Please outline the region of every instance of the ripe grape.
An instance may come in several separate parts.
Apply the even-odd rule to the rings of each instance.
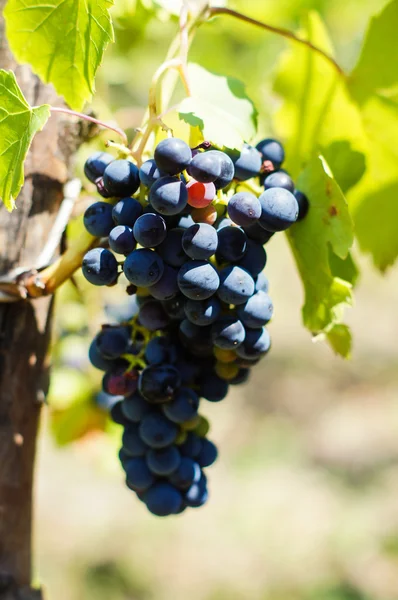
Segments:
[[[181,292],[188,298],[194,300],[204,300],[211,297],[217,291],[220,281],[217,271],[211,264],[203,260],[192,260],[181,267],[178,274],[178,285]]]
[[[84,225],[87,231],[92,235],[96,237],[101,237],[108,236],[114,225],[112,214],[112,205],[108,203],[100,201],[92,204],[85,211],[83,219]]]
[[[137,242],[142,246],[148,248],[152,248],[157,246],[163,242],[166,237],[167,233],[166,223],[160,215],[152,213],[145,213],[138,218],[135,223],[133,229],[134,236]]]
[[[275,169],[279,169],[285,158],[285,155],[283,147],[277,140],[271,138],[267,138],[259,142],[256,147],[261,154],[264,161],[271,161],[273,164]]]
[[[185,252],[190,258],[198,260],[206,260],[216,253],[218,245],[218,238],[216,230],[212,226],[205,223],[200,223],[198,224],[194,224],[185,231],[182,238],[182,245]]]
[[[177,138],[167,138],[158,144],[155,150],[154,157],[157,167],[163,172],[169,175],[175,175],[182,172],[184,170],[190,165],[192,158],[192,153],[190,148],[184,141]]]
[[[259,199],[262,209],[262,213],[258,223],[265,229],[271,232],[282,231],[288,228],[297,220],[298,214],[298,204],[293,194],[286,189],[285,188],[271,188],[262,193]]]
[[[130,161],[124,159],[120,160],[115,160],[112,162],[105,168],[103,176],[103,184],[107,192],[113,196],[121,197],[130,196],[138,190],[140,181],[138,168]]]
[[[84,173],[87,178],[94,184],[98,178],[102,177],[105,169],[111,162],[115,160],[111,154],[104,152],[96,152],[88,158],[85,163],[84,168]]]
[[[187,206],[188,194],[186,186],[178,177],[166,176],[157,180],[151,187],[149,195],[149,200],[153,208],[162,215],[177,215]]]
[[[116,282],[118,275],[118,265],[115,257],[109,250],[102,248],[94,248],[86,253],[83,259],[82,266],[82,272],[86,279],[93,285],[110,285]]]

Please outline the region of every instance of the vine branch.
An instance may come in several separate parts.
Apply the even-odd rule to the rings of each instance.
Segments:
[[[323,50],[308,40],[303,39],[292,32],[290,30],[274,26],[268,24],[243,14],[234,10],[222,7],[210,7],[207,12],[207,18],[219,15],[226,15],[263,29],[281,36],[305,46],[325,58],[335,69],[341,76],[346,76],[343,70],[333,57]]]
[[[125,133],[122,129],[113,126],[95,118],[90,116],[83,113],[78,112],[62,107],[58,107],[50,106],[50,112],[69,114],[68,115],[77,117],[84,120],[94,123],[102,127],[113,131],[119,135],[123,139],[125,146],[129,143]]]

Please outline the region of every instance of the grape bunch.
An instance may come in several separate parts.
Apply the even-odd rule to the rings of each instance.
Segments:
[[[205,503],[208,495],[205,469],[217,459],[217,448],[208,438],[209,423],[199,412],[201,401],[219,402],[227,396],[229,386],[243,383],[248,379],[251,369],[270,349],[270,337],[266,326],[273,314],[273,305],[268,293],[268,280],[264,273],[267,257],[264,246],[276,232],[285,230],[307,213],[307,197],[296,189],[288,173],[281,168],[285,152],[278,141],[266,138],[255,147],[245,144],[239,153],[227,153],[213,148],[206,142],[193,150],[182,140],[170,137],[157,144],[153,157],[138,167],[129,160],[116,158],[106,152],[97,152],[86,161],[85,173],[104,199],[89,206],[84,215],[84,225],[89,233],[100,239],[100,245],[86,253],[82,266],[83,274],[92,285],[115,285],[122,272],[128,281],[127,292],[135,300],[130,319],[116,325],[104,325],[91,344],[89,354],[92,365],[104,372],[103,391],[112,398],[111,417],[124,428],[120,458],[127,484],[154,515],[163,516],[180,513],[188,507],[199,507]]]

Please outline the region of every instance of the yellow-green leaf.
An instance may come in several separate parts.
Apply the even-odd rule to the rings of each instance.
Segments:
[[[341,277],[344,273],[340,265],[339,277],[333,272],[339,269],[330,259],[331,253],[336,255],[340,261],[347,261],[353,241],[353,226],[346,201],[327,164],[322,157],[313,158],[298,178],[298,187],[306,193],[310,202],[310,209],[305,219],[292,227],[287,234],[303,284],[305,293],[305,301],[303,309],[303,319],[305,326],[316,336],[324,333],[335,351],[344,356],[348,355],[350,347],[349,329],[345,327],[336,329],[336,326],[341,324],[344,308],[352,304],[352,283]],[[352,276],[352,267],[347,272]]]
[[[183,100],[179,108],[179,117],[193,127],[199,127],[203,134],[204,139],[219,147],[226,147],[232,149],[241,149],[243,143],[253,138],[256,132],[257,122],[257,112],[252,102],[246,94],[244,85],[238,80],[231,78],[214,74],[195,64],[190,64],[188,68],[189,79],[192,95]]]
[[[79,111],[86,101],[90,100],[94,90],[94,78],[108,43],[113,40],[113,30],[109,10],[113,0],[85,0],[81,2],[74,0],[52,0],[48,3],[44,3],[39,0],[8,0],[4,13],[6,21],[8,42],[17,60],[22,63],[29,63],[37,74],[46,82],[52,83],[59,94],[63,95],[70,106]]]
[[[0,70],[0,194],[0,198],[10,212],[15,206],[15,200],[19,193],[24,181],[24,161],[34,135],[42,129],[50,115],[48,104],[32,108],[25,99],[16,81],[14,74],[9,71]]]
[[[358,181],[364,172],[365,161],[363,155],[366,149],[366,140],[364,136],[360,112],[347,90],[344,78],[324,57],[300,45],[293,45],[284,54],[278,66],[274,89],[284,100],[275,117],[275,127],[280,138],[284,141],[286,150],[286,167],[295,178],[311,158],[320,154],[326,156],[335,177],[341,187],[347,189]],[[304,21],[301,35],[333,57],[334,51],[325,26],[317,13],[311,11]]]
[[[392,0],[381,11],[370,20],[365,40],[356,66],[350,76],[350,87],[356,97],[360,99],[374,92],[388,89],[398,84],[398,71],[397,67],[398,47],[398,0]]]

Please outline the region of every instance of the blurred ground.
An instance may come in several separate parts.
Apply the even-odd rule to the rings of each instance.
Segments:
[[[274,342],[272,353],[254,373],[251,383],[231,394],[226,401],[217,405],[206,404],[203,412],[212,419],[212,436],[221,450],[219,462],[209,470],[211,497],[207,507],[165,520],[153,518],[125,487],[114,451],[104,437],[96,436],[63,450],[55,449],[47,434],[41,438],[38,467],[36,539],[38,579],[46,584],[49,599],[72,600],[358,600],[395,600],[398,596],[398,378],[396,340],[398,329],[398,272],[391,272],[385,279],[365,269],[357,294],[357,304],[350,316],[355,342],[353,358],[348,363],[334,357],[324,343],[313,344],[300,324],[301,288],[283,237],[269,244],[269,274],[276,313],[271,329]]]

